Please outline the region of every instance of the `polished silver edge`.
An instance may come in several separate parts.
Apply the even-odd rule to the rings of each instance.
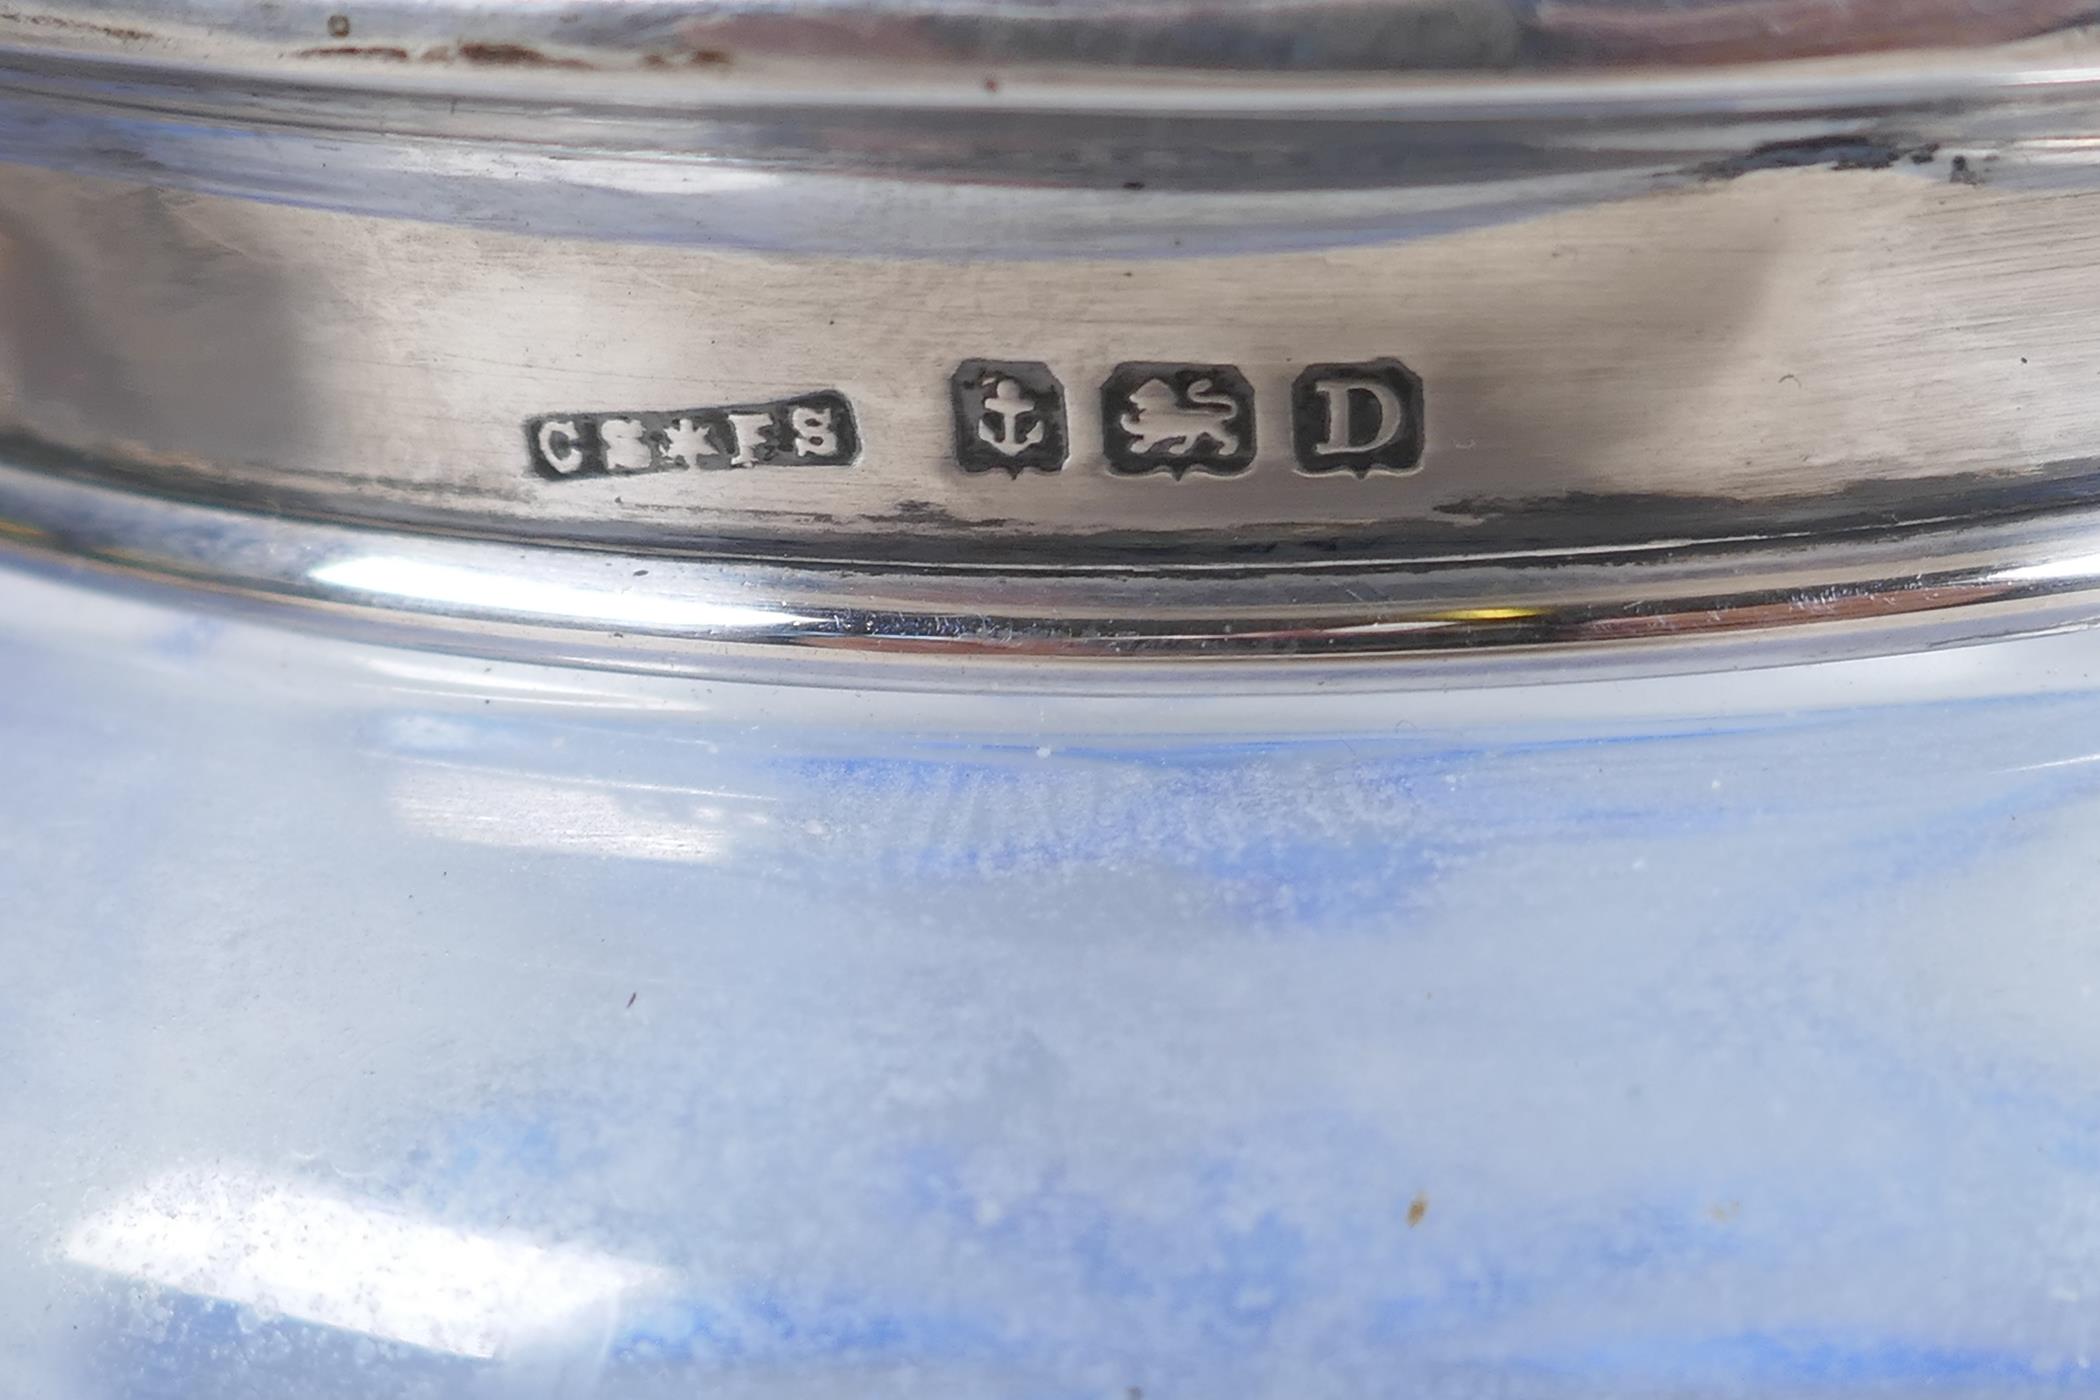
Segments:
[[[1131,691],[1197,666],[1214,689],[1349,685],[1411,687],[1730,669],[1911,651],[2100,622],[2100,514],[2079,512],[1787,545],[1679,549],[1578,559],[1544,571],[1479,561],[1406,567],[1070,574],[888,568],[817,568],[688,559],[443,537],[283,518],[138,494],[0,465],[0,559],[118,588],[181,589],[183,602],[247,609],[384,643],[499,658],[717,678],[913,689]]]
[[[155,52],[24,43],[0,25],[0,83],[144,112],[274,118],[298,127],[394,126],[403,117],[432,134],[470,135],[483,114],[530,109],[557,120],[596,115],[607,120],[795,110],[981,115],[1179,117],[1201,120],[1527,121],[1585,117],[1610,119],[1705,118],[1797,112],[1842,113],[2092,102],[2100,88],[2100,63],[2084,30],[2055,36],[2050,42],[1711,65],[1583,70],[1229,70],[1071,64],[1007,64],[962,58],[925,62],[844,56],[770,58],[750,65],[671,72],[647,66],[373,63],[320,54]]]
[[[1861,151],[1966,153],[1973,162],[2035,142],[2057,172],[2091,163],[2100,115],[2100,62],[2084,50],[2010,48],[1667,72],[1574,74],[1200,74],[1123,70],[1032,71],[994,78],[964,64],[920,72],[898,63],[851,75],[829,62],[759,76],[499,67],[463,72],[180,60],[9,44],[0,30],[0,162],[151,187],[533,235],[881,256],[1166,255],[1334,245],[1493,220],[1690,187],[1760,168],[1858,164]],[[897,190],[943,186],[943,217],[927,220]]]
[[[1934,98],[2093,79],[2090,13],[2078,0],[1940,1],[1894,16],[1856,5],[1817,41],[1803,42],[1798,13],[1755,10],[1737,0],[1697,0],[1660,9],[1597,4],[1512,4],[1502,0],[1290,0],[1034,4],[987,0],[834,0],[800,7],[773,0],[590,0],[581,4],[490,5],[463,0],[291,0],[259,6],[224,0],[32,0],[0,10],[0,51],[15,61],[101,64],[108,71],[222,89],[248,82],[288,80],[313,88],[521,95],[564,103],[595,96],[619,103],[912,106],[1261,113],[1429,106],[1614,102],[1721,110],[1775,96],[1817,104]],[[1701,15],[1749,22],[1735,42],[1686,48],[1665,31]],[[1610,20],[1617,37],[1603,47],[1556,47],[1554,33],[1585,17]]]
[[[1705,185],[1745,171],[1805,165],[1857,166],[1861,151],[1964,153],[1973,162],[2039,142],[2056,173],[2092,162],[2100,116],[2100,56],[2063,34],[2044,43],[1670,70],[1464,72],[1181,72],[1109,65],[988,70],[981,64],[798,59],[688,71],[292,60],[231,46],[69,48],[20,17],[13,30],[0,21],[0,161],[133,185],[542,236],[883,256],[1062,257],[1114,252],[1149,256],[1334,245],[1522,217],[1546,210]],[[944,187],[941,218],[897,193]]]

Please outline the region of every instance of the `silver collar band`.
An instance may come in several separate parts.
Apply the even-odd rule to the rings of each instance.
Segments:
[[[1837,649],[1937,642],[2086,620],[2100,496],[2100,298],[2092,130],[2100,99],[2085,35],[2047,6],[1911,8],[1899,34],[1867,7],[1410,4],[688,7],[232,6],[197,2],[121,14],[99,5],[12,12],[0,25],[0,495],[17,547],[254,596],[390,615],[466,648],[535,644],[604,664],[720,665],[730,653],[1329,662],[1476,651],[1595,656],[1697,666]]]

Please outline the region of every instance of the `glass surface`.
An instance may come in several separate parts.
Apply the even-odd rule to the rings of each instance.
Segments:
[[[2076,635],[1904,658],[1709,677],[1404,694],[1213,696],[1199,671],[1145,696],[874,695],[627,677],[391,651],[0,572],[0,1393],[41,1397],[842,1397],[2026,1395],[2088,1386],[2100,1322],[2100,636]]]

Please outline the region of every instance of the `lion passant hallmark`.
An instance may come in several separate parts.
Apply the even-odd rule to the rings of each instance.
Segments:
[[[681,410],[548,414],[526,422],[531,467],[538,475],[555,480],[673,471],[853,465],[863,453],[862,426],[843,391],[824,389],[769,401]],[[1101,451],[1111,476],[1233,479],[1252,470],[1263,431],[1258,391],[1242,369],[1230,364],[1136,361],[1118,364],[1099,387]],[[1397,359],[1310,364],[1295,377],[1285,406],[1288,442],[1296,469],[1305,475],[1407,473],[1419,470],[1426,440],[1423,380]],[[1040,361],[965,359],[949,378],[955,464],[967,473],[1049,474],[1063,471],[1072,454],[1065,386],[1053,367]]]
[[[1101,387],[1104,446],[1112,473],[1134,476],[1163,470],[1178,479],[1191,470],[1234,476],[1251,466],[1255,450],[1255,394],[1247,378],[1234,366],[1145,362],[1120,364]]]

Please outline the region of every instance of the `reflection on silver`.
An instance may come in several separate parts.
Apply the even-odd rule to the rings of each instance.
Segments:
[[[667,1270],[580,1248],[537,1245],[521,1238],[469,1231],[248,1170],[199,1167],[177,1170],[156,1178],[75,1226],[64,1239],[63,1254],[74,1262],[137,1280],[296,1319],[464,1357],[491,1358],[562,1340],[603,1324],[620,1303],[669,1282]]]
[[[396,602],[417,608],[448,607],[473,615],[495,610],[573,619],[580,624],[601,624],[693,633],[731,632],[744,629],[794,627],[808,621],[782,610],[740,605],[711,599],[666,597],[638,588],[619,590],[594,589],[478,567],[438,563],[395,554],[367,554],[330,562],[312,570],[308,580],[324,589]]]
[[[720,671],[824,652],[797,675],[940,685],[900,664],[927,656],[1025,664],[1031,683],[1106,659],[1338,663],[1436,654],[1435,685],[1491,658],[1596,651],[1599,666],[1710,666],[1930,644],[2092,621],[2100,503],[2100,282],[2089,276],[2100,219],[2100,70],[2076,0],[1919,0],[1915,4],[1593,0],[1021,5],[1004,0],[535,4],[50,0],[0,19],[0,529],[29,551],[253,600],[312,602],[399,641],[643,669]]]
[[[2019,583],[2055,583],[2100,577],[2100,553],[2092,553],[2015,566],[2004,570],[2002,577],[2008,581]]]
[[[1501,559],[1303,569],[1030,572],[814,567],[592,551],[369,530],[175,502],[0,466],[0,555],[121,586],[184,584],[198,602],[276,610],[392,643],[628,670],[920,688],[956,684],[952,666],[926,667],[927,657],[971,664],[979,688],[1144,689],[1171,673],[1099,661],[1205,662],[1214,686],[1305,683],[1445,686],[1468,676],[1549,677],[1759,665],[1909,650],[2100,621],[2100,520],[2082,511],[1818,540],[1752,540],[1710,549],[1579,555],[1547,571]],[[1397,668],[1363,663],[1413,657],[1420,664]]]

